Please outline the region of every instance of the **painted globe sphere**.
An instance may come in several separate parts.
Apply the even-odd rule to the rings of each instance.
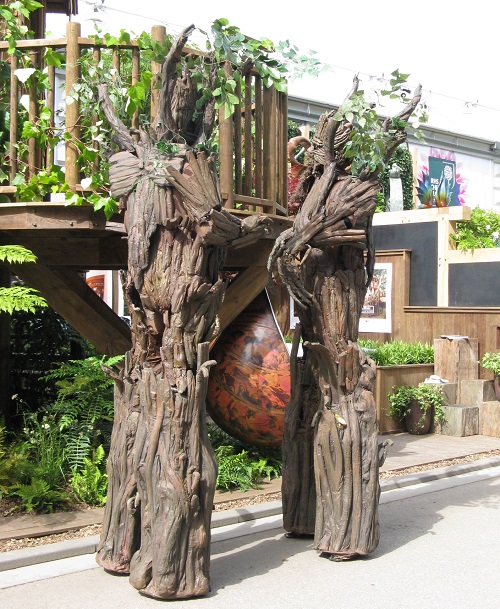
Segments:
[[[290,372],[289,355],[281,333],[276,322],[266,293],[263,292],[223,331],[211,351],[210,357],[217,361],[217,366],[212,367],[208,384],[207,409],[214,422],[230,435],[250,445],[275,447],[281,445],[282,440],[285,408],[290,399]]]

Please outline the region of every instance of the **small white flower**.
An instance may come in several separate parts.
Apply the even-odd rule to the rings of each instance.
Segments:
[[[48,423],[44,423],[46,424],[43,424],[43,429],[47,429],[46,430],[50,428],[50,425]]]
[[[490,230],[491,228],[492,227],[488,224],[487,226],[486,224],[486,230]]]
[[[492,234],[492,238],[496,241],[499,239],[500,235],[498,231],[494,231]]]

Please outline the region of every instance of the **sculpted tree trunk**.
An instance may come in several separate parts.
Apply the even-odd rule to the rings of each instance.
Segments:
[[[359,319],[367,287],[373,275],[374,255],[371,237],[371,225],[379,187],[377,170],[363,169],[356,176],[351,174],[351,159],[347,153],[354,141],[356,126],[345,120],[334,120],[335,111],[321,118],[309,154],[309,162],[297,192],[305,200],[291,228],[277,242],[269,261],[270,271],[276,266],[296,303],[300,324],[295,339],[297,345],[301,334],[306,354],[300,361],[292,349],[292,396],[286,413],[283,449],[283,502],[284,526],[290,536],[314,534],[314,547],[333,560],[345,560],[369,554],[377,547],[379,536],[378,512],[379,486],[378,434],[375,403],[372,391],[375,367],[357,344]],[[396,119],[389,119],[381,127],[375,139],[382,144],[386,160],[404,139],[405,122],[413,112],[421,96],[418,90],[411,102]],[[358,83],[356,78],[347,106],[356,100]]]
[[[210,365],[209,345],[225,286],[219,275],[227,245],[258,238],[266,229],[267,219],[259,216],[242,222],[224,210],[214,160],[191,148],[203,138],[213,123],[213,104],[194,122],[196,86],[175,70],[191,28],[180,35],[165,60],[158,116],[149,135],[142,131],[138,142],[115,115],[105,86],[99,86],[100,102],[122,150],[111,157],[110,179],[113,196],[121,199],[128,238],[128,273],[124,280],[124,294],[131,316],[133,344],[121,373],[115,376],[115,419],[108,465],[109,489],[102,533],[97,553],[97,562],[109,571],[130,574],[130,583],[145,595],[168,600],[204,595],[209,591],[210,524],[217,469],[205,426],[205,400]],[[175,143],[175,155],[164,151],[169,148],[157,144],[166,140]]]

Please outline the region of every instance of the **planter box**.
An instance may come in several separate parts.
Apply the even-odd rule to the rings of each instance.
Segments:
[[[385,366],[378,366],[374,388],[374,393],[377,409],[377,417],[380,433],[384,433],[400,431],[406,431],[405,421],[397,422],[388,416],[390,406],[388,396],[393,386],[406,385],[417,385],[428,377],[434,373],[434,364],[417,364],[415,365]]]

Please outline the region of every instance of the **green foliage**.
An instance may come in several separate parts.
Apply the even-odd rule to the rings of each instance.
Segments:
[[[495,374],[493,375],[500,377],[500,352],[492,353],[486,352],[480,362],[482,367],[485,369],[490,370]]]
[[[30,484],[22,484],[15,486],[9,494],[21,497],[22,505],[27,513],[36,512],[37,514],[50,513],[60,508],[67,509],[72,502],[72,496],[63,490],[57,490],[51,489],[49,484],[41,479],[33,478]]]
[[[445,414],[443,408],[445,402],[445,398],[442,386],[422,383],[417,386],[402,385],[392,388],[392,392],[388,394],[390,406],[389,416],[396,420],[401,420],[410,410],[411,403],[414,399],[419,402],[423,422],[427,410],[432,409],[435,422],[445,422]]]
[[[488,248],[494,248],[500,246],[500,214],[490,210],[485,210],[477,207],[472,210],[470,220],[458,222],[456,226],[456,233],[450,235],[450,241],[456,244],[457,249],[474,251],[475,249]]]
[[[378,366],[389,366],[419,364],[426,364],[434,362],[434,348],[430,343],[397,341],[381,342],[370,340],[363,340],[359,339],[359,344],[376,364]]]
[[[42,406],[57,399],[54,385],[39,379],[58,363],[70,359],[81,359],[87,356],[95,355],[95,349],[79,335],[77,331],[73,328],[50,307],[45,307],[33,313],[27,312],[14,312],[11,318],[11,370],[10,387],[12,394],[17,394],[22,402],[33,405]]]
[[[289,119],[287,123],[287,139],[289,140],[293,138],[301,135],[301,133],[300,129],[298,125],[295,121]]]
[[[114,381],[103,372],[102,365],[112,367],[122,360],[123,355],[111,358],[90,357],[83,360],[71,360],[60,364],[52,371],[44,377],[46,381],[54,381],[57,389],[57,399],[49,409],[52,415],[56,418],[59,429],[64,433],[65,443],[65,458],[70,468],[74,472],[84,467],[86,458],[90,458],[100,444],[109,445],[113,416],[113,395]]]
[[[43,307],[47,306],[46,301],[39,295],[38,291],[28,287],[16,285],[18,286],[0,287],[0,313],[2,312],[11,314],[15,311],[28,311],[33,312],[39,307]],[[15,245],[0,245],[0,260],[12,263],[17,263],[32,262],[36,261],[36,257],[32,252],[21,246]]]
[[[105,452],[103,447],[99,444],[92,458],[84,457],[84,465],[82,469],[74,473],[70,482],[72,488],[78,498],[86,504],[99,507],[105,505],[108,483],[108,478],[105,469]]]
[[[5,31],[4,38],[9,43],[8,54],[13,54],[16,50],[16,41],[26,38],[33,38],[33,32],[26,26],[20,23],[18,16],[19,13],[28,20],[31,13],[43,7],[43,4],[32,0],[16,0],[4,4],[0,4],[0,17],[4,22]]]
[[[403,210],[409,210],[414,208],[413,194],[414,188],[413,181],[413,163],[411,154],[406,143],[397,148],[387,163],[387,165],[380,175],[380,180],[383,196],[379,203],[383,202],[383,209],[377,208],[377,211],[385,211],[390,194],[389,181],[389,170],[395,162],[401,169],[401,177],[403,192]]]
[[[351,136],[344,149],[346,158],[351,160],[351,173],[356,176],[365,171],[372,173],[381,171],[386,167],[387,145],[387,135],[394,135],[397,131],[405,130],[411,126],[397,117],[392,118],[387,134],[380,130],[380,119],[375,109],[375,104],[366,98],[363,90],[358,90],[343,103],[332,119],[339,121],[346,121],[357,126],[352,132]],[[395,69],[389,83],[389,88],[380,92],[382,96],[388,96],[392,99],[401,98],[408,76],[407,74],[401,74]],[[418,108],[414,114],[418,122],[426,122],[427,116]],[[417,129],[415,135],[419,134]]]
[[[237,488],[244,491],[250,488],[255,488],[265,478],[270,479],[281,475],[281,450],[269,448],[248,446],[236,440],[227,434],[216,425],[212,424],[208,426],[208,433],[218,464],[218,475],[216,488],[227,490]]]

